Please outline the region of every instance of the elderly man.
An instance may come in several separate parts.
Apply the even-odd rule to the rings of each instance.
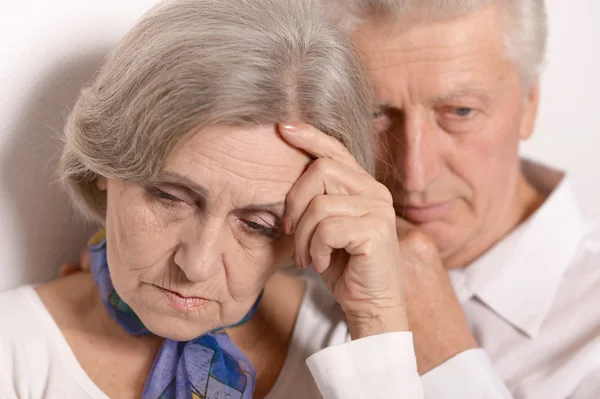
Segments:
[[[405,254],[405,287],[410,323],[427,398],[530,398],[535,399],[600,398],[600,288],[600,235],[582,214],[567,177],[546,167],[519,160],[519,142],[532,135],[539,96],[539,74],[544,55],[546,36],[545,8],[542,0],[344,0],[337,6],[352,31],[354,43],[364,55],[378,103],[375,125],[381,144],[378,149],[381,177],[393,194],[398,220],[399,239]]]

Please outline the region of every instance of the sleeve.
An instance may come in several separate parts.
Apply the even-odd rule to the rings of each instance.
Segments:
[[[501,379],[494,370],[490,360],[483,349],[472,349],[460,353],[422,376],[423,387],[426,399],[513,399],[512,395]]]
[[[307,364],[324,399],[372,398],[385,399],[423,399],[423,393],[421,381],[417,369],[412,337],[411,332],[397,332],[378,335],[355,340],[347,343],[326,348],[307,358]]]

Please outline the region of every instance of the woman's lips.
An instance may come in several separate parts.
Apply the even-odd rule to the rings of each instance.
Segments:
[[[414,224],[420,224],[434,221],[443,218],[446,214],[450,212],[454,204],[454,200],[446,201],[435,204],[423,206],[417,206],[398,204],[394,205],[397,215],[405,219]]]
[[[191,310],[195,309],[204,305],[207,301],[206,299],[198,297],[186,297],[179,294],[175,292],[159,287],[159,288],[163,293],[168,300],[169,304],[176,310],[182,312],[187,312]]]

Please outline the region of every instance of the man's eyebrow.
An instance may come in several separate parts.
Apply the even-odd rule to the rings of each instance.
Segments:
[[[477,97],[481,99],[486,102],[490,99],[488,93],[483,90],[479,89],[461,89],[459,90],[453,91],[435,98],[433,99],[433,103],[441,103],[451,101],[463,97]]]
[[[394,109],[398,110],[401,108],[397,107],[396,107],[385,101],[375,101],[373,104],[373,114],[386,111],[387,110]]]
[[[479,89],[460,89],[437,97],[433,99],[432,103],[437,104],[447,102],[454,100],[458,98],[471,96],[480,98],[487,103],[490,98],[487,92],[483,90]],[[385,110],[398,111],[402,111],[401,107],[391,104],[386,101],[378,100],[373,103],[374,110],[377,111]]]

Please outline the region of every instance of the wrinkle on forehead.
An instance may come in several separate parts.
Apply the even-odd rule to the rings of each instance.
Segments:
[[[409,62],[413,59],[428,61],[445,61],[453,59],[458,56],[466,56],[483,51],[497,51],[504,53],[504,35],[503,14],[497,5],[492,5],[458,18],[439,21],[420,21],[416,22],[409,16],[387,24],[366,24],[360,27],[353,35],[353,39],[357,45],[367,53],[367,64],[373,68],[380,68],[386,65],[392,66],[398,63]]]
[[[429,104],[450,96],[456,97],[456,93],[484,91],[487,98],[511,71],[511,65],[505,57],[504,34],[501,22],[501,14],[493,7],[488,7],[463,17],[441,22],[423,22],[408,26],[399,26],[400,22],[386,26],[365,25],[355,33],[353,39],[364,54],[366,67],[373,81],[375,97],[397,107],[419,102]]]
[[[274,127],[266,127],[250,128],[235,126],[220,125],[202,131],[195,135],[180,148],[167,163],[167,169],[183,175],[208,189],[211,197],[228,191],[234,196],[242,196],[247,199],[246,192],[260,202],[272,202],[283,198],[305,169],[309,159],[306,154],[290,146],[279,136]]]

